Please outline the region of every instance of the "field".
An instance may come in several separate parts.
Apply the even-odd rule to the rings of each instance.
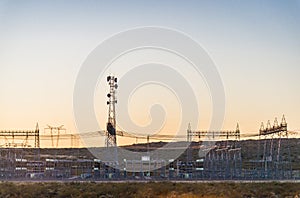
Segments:
[[[221,197],[228,198],[245,197],[279,197],[277,198],[286,197],[294,198],[300,196],[300,183],[279,183],[275,182],[263,183],[212,183],[179,183],[163,182],[157,183],[153,182],[145,183],[98,183],[92,182],[78,183],[74,182],[68,183],[56,183],[46,182],[42,183],[28,182],[29,183],[16,182],[12,183],[8,182],[0,183],[0,197],[4,197],[8,198],[13,197],[22,197],[26,198],[35,197],[59,197],[63,198],[74,197],[99,197],[103,198],[124,197],[148,198],[155,197],[168,197],[172,198],[179,197],[187,198],[200,197],[206,198]]]

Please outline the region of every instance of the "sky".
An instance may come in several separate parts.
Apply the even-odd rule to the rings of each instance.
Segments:
[[[170,1],[20,1],[10,1],[0,0],[0,130],[13,129],[33,129],[38,121],[42,132],[47,125],[57,126],[64,125],[69,133],[84,132],[77,129],[73,113],[73,93],[76,79],[82,65],[90,53],[102,42],[116,33],[135,28],[147,26],[165,27],[183,32],[199,43],[208,53],[216,65],[224,85],[226,100],[226,112],[223,124],[223,129],[235,129],[237,121],[243,133],[257,133],[261,122],[273,121],[275,117],[281,118],[284,113],[290,130],[299,130],[300,96],[300,4],[300,0],[280,1],[230,1]],[[148,93],[154,93],[158,97],[145,96],[137,91],[130,104],[130,114],[135,122],[139,125],[145,125],[151,121],[147,109],[151,102],[163,102],[174,104],[168,107],[170,112],[166,118],[166,133],[172,131],[180,118],[178,106],[171,93],[167,93],[164,97],[160,97],[167,91],[162,88],[147,86]],[[104,129],[107,116],[107,107],[104,100],[107,90],[104,83],[100,82],[95,94],[95,112],[99,121],[99,125]],[[193,128],[204,129],[209,128],[211,111],[209,99],[204,99],[200,105],[200,110],[204,112],[197,123],[191,123]],[[203,98],[209,98],[209,94],[206,89],[203,94]],[[118,71],[109,71],[118,76]],[[122,140],[125,145],[129,140]],[[121,61],[125,63],[130,57]]]

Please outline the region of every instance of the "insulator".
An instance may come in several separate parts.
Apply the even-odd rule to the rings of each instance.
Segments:
[[[111,97],[111,96],[110,92],[108,95],[107,93],[107,97]]]
[[[276,117],[274,121],[273,127],[276,128],[278,127],[278,121]]]
[[[117,82],[117,78],[114,78],[114,81]]]
[[[107,101],[107,105],[111,104],[109,103],[111,102]]]
[[[266,128],[264,128],[264,123],[262,121],[260,131],[262,131]]]
[[[285,118],[285,116],[283,115],[281,123],[281,125],[286,125],[287,124]]]
[[[111,76],[107,76],[107,82],[111,80]]]
[[[116,85],[115,83],[115,89],[119,88],[118,87],[117,83]]]

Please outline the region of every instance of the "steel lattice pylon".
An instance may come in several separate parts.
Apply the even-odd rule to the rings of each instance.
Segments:
[[[108,76],[107,79],[110,89],[109,93],[107,95],[108,99],[107,104],[109,106],[108,111],[108,119],[106,133],[106,147],[115,147],[117,146],[116,137],[116,115],[115,104],[117,103],[116,94],[116,90],[118,86],[117,83],[117,78],[113,76]]]

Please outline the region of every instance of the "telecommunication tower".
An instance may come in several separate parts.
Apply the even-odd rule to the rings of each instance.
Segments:
[[[107,81],[109,85],[110,89],[108,94],[107,95],[108,99],[107,104],[109,106],[108,111],[107,134],[106,132],[106,147],[115,147],[117,146],[116,137],[116,115],[115,104],[117,103],[116,94],[116,90],[118,87],[117,82],[117,78],[113,76],[107,76]]]

